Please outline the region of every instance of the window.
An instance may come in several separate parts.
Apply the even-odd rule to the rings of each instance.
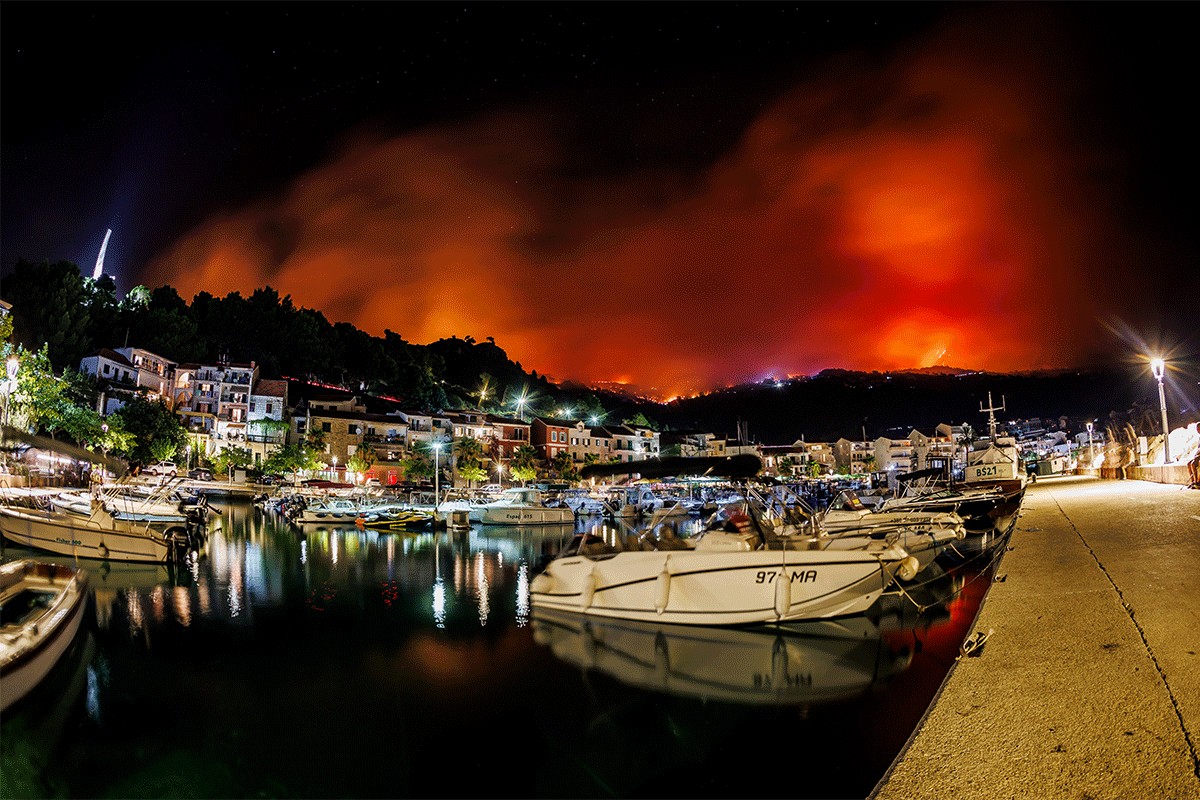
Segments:
[[[353,435],[358,433],[357,426],[351,423],[347,427],[347,433]]]
[[[327,422],[322,422],[322,432],[331,432],[331,423]]]
[[[108,375],[110,372],[110,366],[107,364],[105,364],[102,371],[104,375]]]
[[[256,403],[252,401],[252,402],[249,403],[249,411],[253,413],[256,409]]]
[[[266,406],[266,413],[270,414],[273,410],[273,404],[271,403],[267,403]]]

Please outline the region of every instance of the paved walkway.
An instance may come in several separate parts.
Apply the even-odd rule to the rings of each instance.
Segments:
[[[1071,477],[1044,479],[1030,486],[1009,547],[976,622],[975,631],[993,631],[976,657],[960,658],[909,745],[871,796],[880,800],[907,798],[1175,798],[1200,799],[1200,502],[1200,491],[1155,483]]]

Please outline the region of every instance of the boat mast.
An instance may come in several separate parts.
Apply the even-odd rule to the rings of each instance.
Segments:
[[[984,408],[981,402],[980,413],[987,412],[988,416],[989,437],[994,444],[997,438],[996,429],[997,422],[994,413],[996,411],[1001,411],[1005,410],[1005,399],[1002,394],[1002,405],[996,408],[993,403],[991,392],[989,390],[988,395],[988,407]]]

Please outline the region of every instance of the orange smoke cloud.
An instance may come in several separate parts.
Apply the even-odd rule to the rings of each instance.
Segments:
[[[267,284],[336,320],[347,320],[376,335],[389,328],[418,343],[452,335],[492,336],[525,366],[558,378],[622,379],[676,394],[771,374],[811,372],[823,368],[895,369],[944,363],[983,369],[1006,370],[1068,365],[1086,353],[1098,311],[1073,299],[1098,253],[1116,258],[1112,216],[1086,179],[1087,152],[1058,118],[1068,95],[1036,41],[1003,49],[979,31],[995,29],[989,25],[954,24],[877,70],[838,63],[817,81],[798,86],[755,120],[734,149],[691,181],[668,175],[575,179],[556,177],[570,150],[528,115],[512,115],[381,141],[361,141],[294,183],[281,197],[207,222],[154,261],[149,274],[183,293],[243,291]]]

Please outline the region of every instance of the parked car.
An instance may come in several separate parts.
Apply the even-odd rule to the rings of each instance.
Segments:
[[[213,474],[210,469],[202,468],[197,468],[189,471],[187,477],[193,480],[209,481],[213,480]]]
[[[177,465],[172,462],[164,460],[147,466],[142,469],[142,474],[149,475],[176,477],[178,473]]]

